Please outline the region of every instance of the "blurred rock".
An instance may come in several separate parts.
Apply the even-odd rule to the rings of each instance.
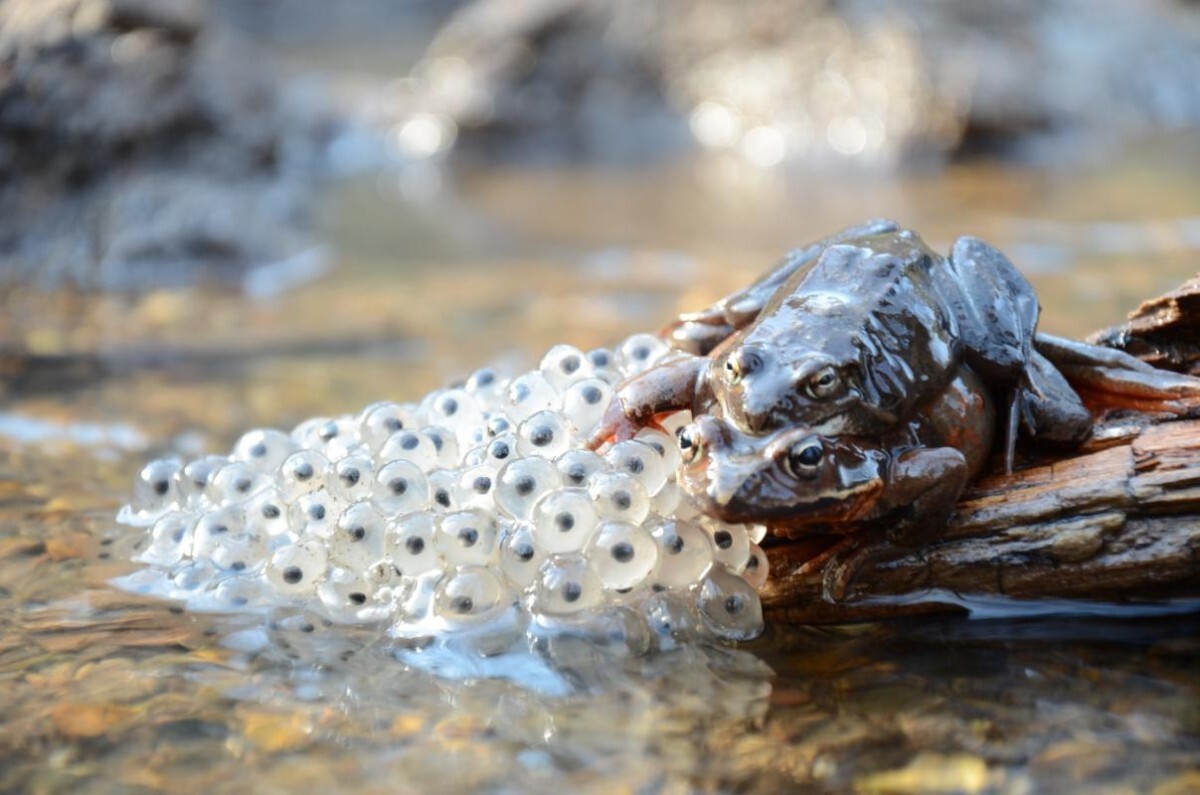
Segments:
[[[454,140],[463,151],[521,157],[583,154],[604,159],[632,160],[679,149],[689,138],[708,148],[736,151],[759,166],[794,161],[891,167],[924,155],[1020,146],[1022,153],[1058,156],[1138,132],[1196,126],[1200,120],[1200,18],[1189,4],[1164,0],[1132,4],[1116,0],[1019,0],[1009,3],[963,3],[946,0],[767,0],[757,3],[723,0],[474,0],[449,19],[409,78],[380,103],[380,116],[393,125],[393,142],[402,156],[438,154]]]
[[[208,5],[200,0],[5,0],[0,5],[0,279],[51,286],[69,282],[87,288],[146,288],[210,278],[240,278],[252,267],[289,258],[314,245],[308,233],[313,178],[333,124],[312,99],[289,94],[249,43],[208,20]]]

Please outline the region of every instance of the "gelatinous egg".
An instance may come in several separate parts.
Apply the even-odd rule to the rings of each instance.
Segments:
[[[261,578],[256,576],[234,576],[225,578],[218,582],[213,592],[214,597],[218,604],[233,609],[260,604],[268,597],[268,588]]]
[[[493,491],[499,467],[490,462],[461,470],[456,493],[456,504],[464,508],[476,508],[489,509],[495,505]]]
[[[500,377],[496,371],[490,368],[482,368],[477,370],[468,377],[463,389],[471,396],[482,410],[490,412],[499,408],[504,398],[504,391],[508,380]]]
[[[658,362],[669,350],[665,342],[652,334],[635,334],[626,339],[619,347],[616,353],[616,365],[623,375],[627,377],[638,374]]]
[[[387,543],[388,554],[393,564],[406,576],[414,577],[432,571],[440,571],[443,564],[434,544],[435,514],[428,512],[419,512],[406,515],[393,522],[388,528]]]
[[[177,472],[175,476],[179,495],[182,500],[197,500],[204,495],[215,471],[229,461],[226,457],[213,455],[204,457],[190,462]]]
[[[197,559],[193,560],[186,560],[171,572],[171,584],[174,589],[185,594],[208,587],[214,579],[215,571],[213,564],[206,559]]]
[[[649,513],[650,501],[643,486],[632,475],[622,472],[602,472],[593,476],[589,485],[589,491],[595,501],[598,511],[603,518],[635,524],[640,524]]]
[[[677,437],[655,428],[646,428],[641,430],[635,435],[634,439],[650,446],[659,456],[663,463],[664,469],[668,476],[673,477],[680,464],[680,454]]]
[[[600,521],[600,517],[588,492],[580,488],[570,488],[552,491],[544,495],[535,505],[532,520],[540,547],[552,554],[580,552],[588,545]]]
[[[459,476],[455,470],[441,469],[436,469],[428,472],[427,477],[431,500],[430,505],[431,509],[442,512],[456,510],[460,507],[456,502]]]
[[[463,389],[448,389],[433,393],[422,405],[429,425],[440,426],[452,431],[465,426],[478,425],[483,421],[484,412],[471,394]]]
[[[334,617],[340,617],[339,610],[349,614],[347,618],[355,618],[360,610],[368,607],[375,593],[375,585],[355,569],[335,567],[329,570],[325,578],[317,587],[317,594],[323,604],[332,609]]]
[[[750,556],[750,542],[744,526],[725,524],[715,520],[705,518],[701,520],[700,524],[708,533],[712,541],[716,559],[734,572],[740,572],[745,566]]]
[[[406,429],[393,434],[383,445],[379,452],[379,458],[386,461],[405,460],[410,462],[427,472],[437,467],[439,452],[431,439],[414,429]]]
[[[324,539],[328,539],[333,537],[337,521],[346,506],[345,502],[322,489],[299,497],[289,508],[289,522],[293,531],[299,536]]]
[[[659,550],[658,565],[653,575],[654,584],[670,589],[686,589],[698,582],[714,563],[714,554],[709,535],[697,526],[677,520],[662,522],[650,532]]]
[[[509,525],[502,531],[499,548],[501,569],[507,579],[518,589],[524,589],[532,583],[537,576],[541,566],[546,559],[547,553],[539,547],[534,529],[529,523],[520,522]]]
[[[630,440],[616,443],[606,452],[604,457],[613,471],[627,473],[636,479],[643,487],[648,495],[654,495],[663,487],[669,474],[660,455],[649,445],[637,440]]]
[[[211,502],[220,505],[248,499],[272,483],[272,479],[260,469],[243,462],[231,462],[221,467],[212,475],[210,483],[206,490],[206,495]]]
[[[451,468],[456,466],[460,463],[459,442],[454,432],[443,427],[434,425],[422,427],[421,432],[433,445],[436,451],[436,459],[435,466],[439,468]]]
[[[350,503],[369,498],[371,496],[374,477],[374,462],[372,458],[362,455],[350,455],[337,462],[333,468],[333,477],[329,479],[328,489],[342,501]]]
[[[277,477],[278,488],[281,497],[285,502],[290,504],[303,495],[311,493],[325,486],[331,469],[330,463],[324,455],[312,450],[302,450],[291,455],[281,464]]]
[[[657,564],[659,553],[658,548],[650,534],[640,526],[624,522],[608,522],[600,524],[586,554],[590,564],[607,590],[622,592],[643,585]]]
[[[676,642],[694,634],[700,622],[695,598],[686,592],[672,591],[663,591],[649,595],[642,606],[642,612],[650,629],[659,639],[660,647],[669,648]]]
[[[324,578],[328,562],[325,546],[314,539],[282,547],[274,552],[266,566],[265,573],[268,580],[279,592],[288,595],[314,594],[318,583]]]
[[[571,433],[561,415],[554,411],[544,410],[531,415],[518,427],[517,448],[521,456],[538,456],[553,459],[567,450],[571,443]]]
[[[359,422],[356,417],[345,416],[333,418],[318,418],[301,423],[291,433],[292,439],[302,447],[318,451],[332,461],[336,461],[350,454],[363,445],[359,436]]]
[[[588,378],[574,383],[567,387],[562,396],[561,411],[580,437],[587,437],[600,421],[613,398],[613,388],[601,379],[595,378]]]
[[[429,486],[426,476],[416,465],[404,460],[396,460],[383,465],[374,475],[371,491],[371,498],[381,511],[390,516],[395,516],[426,508],[431,500]]]
[[[559,393],[540,372],[531,372],[515,378],[508,384],[503,405],[505,413],[510,419],[519,423],[533,414],[557,406],[559,402]]]
[[[481,566],[464,566],[448,572],[446,576],[435,589],[433,610],[436,615],[451,622],[465,622],[485,619],[503,604],[507,590],[492,571]]]
[[[754,590],[759,591],[766,585],[769,575],[769,562],[764,552],[758,544],[751,542],[750,547],[750,554],[744,569],[739,573]]]
[[[245,433],[236,443],[230,458],[237,461],[245,462],[264,472],[274,472],[288,456],[296,450],[298,444],[288,435],[276,430],[260,429]]]
[[[139,554],[138,559],[144,562],[160,566],[173,566],[192,553],[192,529],[196,522],[195,515],[178,512],[168,512],[156,521],[150,533],[150,544]]]
[[[570,615],[593,609],[602,602],[604,597],[602,585],[594,572],[588,567],[586,559],[581,556],[553,556],[544,563],[535,580],[530,602],[533,612],[556,616]]]
[[[601,456],[589,450],[580,448],[573,448],[565,452],[555,459],[555,463],[561,475],[562,482],[565,486],[574,487],[587,487],[593,475],[607,470],[607,463]]]
[[[531,516],[534,505],[546,493],[560,485],[560,478],[558,470],[552,462],[539,456],[510,461],[499,471],[495,488],[496,502],[503,512],[513,519],[528,520]]]
[[[377,402],[368,406],[358,415],[359,423],[358,435],[371,451],[378,452],[388,438],[399,431],[414,427],[413,407],[390,402]]]
[[[290,536],[290,526],[288,516],[288,505],[283,502],[277,489],[269,488],[258,493],[245,504],[244,519],[246,531],[265,539],[269,539],[277,537]]]
[[[460,566],[486,565],[494,561],[497,526],[493,515],[478,509],[471,509],[444,514],[438,517],[435,527],[434,542],[441,557],[450,565]]]
[[[504,433],[489,440],[484,447],[480,462],[488,461],[493,463],[498,467],[517,457],[517,440],[515,434],[509,433]]]
[[[715,566],[709,573],[700,588],[697,603],[703,622],[711,632],[723,639],[738,641],[750,640],[762,633],[763,625],[761,603],[755,590],[742,579],[721,566]]]
[[[677,512],[683,499],[683,493],[674,480],[667,480],[659,491],[651,497],[651,512],[661,516],[672,516]]]
[[[150,462],[139,471],[134,483],[132,508],[137,512],[152,515],[158,514],[173,506],[180,496],[177,484],[177,475],[182,468],[179,461],[164,459]]]
[[[242,534],[244,529],[244,516],[242,511],[232,506],[225,506],[201,516],[196,522],[193,528],[192,553],[193,557],[212,560],[214,553],[232,538]]]
[[[590,377],[594,368],[583,352],[573,346],[561,344],[553,347],[545,354],[540,363],[539,370],[549,383],[560,391],[576,381]]]
[[[329,556],[333,562],[357,571],[363,571],[381,560],[385,556],[386,520],[369,502],[363,501],[350,505],[338,519],[335,533],[329,544]]]

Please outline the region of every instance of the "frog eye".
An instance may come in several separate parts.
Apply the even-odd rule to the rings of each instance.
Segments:
[[[789,450],[785,466],[790,475],[798,479],[812,478],[817,475],[824,457],[823,447],[819,439],[808,438],[797,443]]]
[[[703,447],[700,434],[692,425],[680,428],[677,432],[677,439],[683,463],[691,463],[698,459],[703,451]]]
[[[817,399],[826,398],[836,393],[840,385],[840,380],[837,373],[833,367],[825,367],[815,373],[809,380],[807,386],[807,391],[812,398]]]

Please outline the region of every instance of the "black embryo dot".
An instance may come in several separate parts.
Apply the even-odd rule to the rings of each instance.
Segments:
[[[634,548],[629,542],[620,542],[611,547],[611,555],[617,562],[626,563],[632,560],[634,556]]]

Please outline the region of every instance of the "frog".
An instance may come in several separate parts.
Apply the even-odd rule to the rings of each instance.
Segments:
[[[681,458],[677,482],[703,512],[727,522],[765,524],[773,536],[791,541],[814,536],[832,540],[803,564],[802,571],[824,570],[825,599],[839,602],[864,559],[890,549],[918,546],[936,540],[952,515],[956,503],[966,486],[984,469],[991,454],[995,430],[995,404],[983,380],[966,365],[961,365],[948,387],[908,421],[882,438],[827,436],[804,426],[788,427],[766,435],[747,434],[733,422],[717,414],[702,415],[678,431]]]
[[[1200,398],[1200,380],[1154,370],[1125,354],[1039,333],[1040,304],[1030,283],[1002,253],[976,237],[959,237],[946,258],[934,253],[914,232],[882,218],[843,231],[790,255],[758,281],[700,312],[682,315],[660,333],[676,351],[659,364],[619,385],[613,402],[590,440],[593,447],[628,436],[664,415],[687,409],[698,416],[716,411],[747,434],[762,435],[790,427],[804,427],[826,436],[880,437],[889,434],[947,388],[962,365],[967,365],[998,395],[1003,421],[1005,470],[1012,472],[1018,432],[1048,444],[1077,445],[1090,436],[1095,416],[1051,359],[1066,359],[1077,376],[1091,378],[1091,387],[1108,395],[1136,394],[1169,410],[1184,396]]]

